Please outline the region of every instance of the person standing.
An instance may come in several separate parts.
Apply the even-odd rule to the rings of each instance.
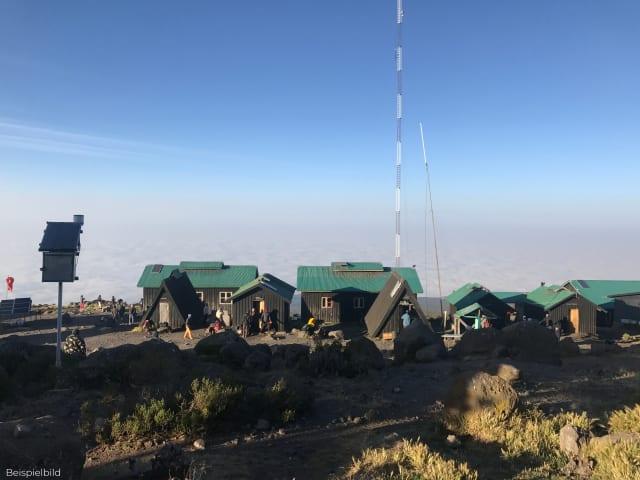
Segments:
[[[183,338],[186,339],[193,340],[191,329],[191,314],[188,314],[186,319],[185,320],[185,332]]]
[[[209,319],[211,312],[211,311],[207,302],[205,301],[203,305],[203,309],[204,323],[209,323]]]
[[[411,317],[408,310],[406,308],[401,316],[402,324],[403,328],[406,328],[410,326],[411,322]]]
[[[136,323],[137,319],[137,314],[136,307],[133,303],[130,307],[129,316],[129,325],[132,325]]]

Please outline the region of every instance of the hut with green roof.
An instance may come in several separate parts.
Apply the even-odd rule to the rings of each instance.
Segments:
[[[423,291],[416,269],[407,267],[389,268],[378,262],[332,262],[330,266],[299,266],[297,273],[297,288],[301,293],[301,317],[305,321],[312,317],[329,324],[344,322],[364,322],[365,316],[378,295],[394,272],[406,280],[412,291],[417,295]]]
[[[212,310],[220,308],[230,318],[232,307],[232,296],[239,288],[253,280],[258,276],[258,270],[256,266],[248,265],[227,265],[220,261],[183,261],[176,265],[154,264],[145,267],[136,286],[143,289],[143,309],[148,309],[154,302],[164,280],[169,277],[174,270],[186,273],[201,302],[206,302]],[[157,324],[169,309],[164,303],[169,299],[162,299],[151,318]]]

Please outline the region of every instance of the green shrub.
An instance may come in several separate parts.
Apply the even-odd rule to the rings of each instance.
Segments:
[[[114,414],[111,420],[111,437],[115,440],[124,438],[135,439],[173,431],[176,425],[176,415],[174,411],[168,407],[163,399],[151,399],[147,403],[137,404],[132,414],[122,421],[119,413]]]
[[[313,397],[309,391],[298,381],[285,377],[279,379],[268,387],[265,392],[266,397],[267,415],[273,421],[285,423],[289,423],[293,421],[302,414],[310,410],[313,402]]]
[[[208,430],[212,428],[221,420],[232,412],[238,405],[243,393],[242,387],[225,383],[219,380],[213,380],[206,378],[194,380],[191,385],[191,402],[182,401],[181,428],[188,432]]]

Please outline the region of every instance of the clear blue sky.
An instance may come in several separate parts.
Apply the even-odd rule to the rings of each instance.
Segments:
[[[279,224],[293,232],[304,222],[324,233],[350,223],[388,236],[382,260],[392,259],[395,78],[394,72],[395,0],[173,1],[65,1],[1,0],[0,5],[0,188],[22,200],[5,213],[13,222],[41,227],[45,218],[82,211],[108,225],[135,217],[145,226],[173,222],[184,235],[184,216],[210,224],[251,223],[261,230],[254,205],[266,205]],[[496,225],[499,229],[569,227],[617,228],[629,238],[629,218],[638,218],[640,166],[640,3],[634,0],[441,1],[405,0],[405,228],[417,250],[407,263],[420,263],[423,181],[417,122],[423,120],[433,171],[434,197],[444,236],[458,237],[469,225]],[[6,252],[5,269],[21,269],[14,255]],[[350,241],[356,254],[364,240],[356,232]],[[156,207],[173,203],[171,215]],[[460,250],[451,246],[450,256],[459,259]]]

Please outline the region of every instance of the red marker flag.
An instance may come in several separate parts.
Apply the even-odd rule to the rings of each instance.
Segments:
[[[6,278],[7,292],[11,292],[13,291],[14,279],[11,275]]]

